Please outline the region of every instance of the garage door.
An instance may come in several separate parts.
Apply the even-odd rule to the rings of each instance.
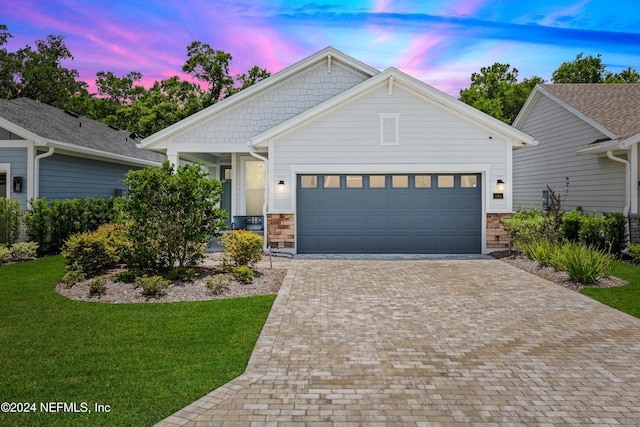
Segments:
[[[297,245],[299,253],[481,253],[481,174],[343,175],[317,175],[299,175],[297,179]]]

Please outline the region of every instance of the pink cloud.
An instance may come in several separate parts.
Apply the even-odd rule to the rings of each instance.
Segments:
[[[443,41],[446,37],[442,35],[438,35],[431,33],[429,33],[413,39],[409,45],[402,51],[402,55],[397,62],[400,69],[409,74],[414,74],[419,70],[424,68],[429,59],[428,52]]]
[[[487,3],[487,0],[459,0],[459,1],[444,9],[443,12],[444,15],[453,16],[470,16],[486,3]]]

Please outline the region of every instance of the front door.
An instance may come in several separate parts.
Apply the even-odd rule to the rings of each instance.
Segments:
[[[231,228],[231,224],[232,216],[231,218],[232,204],[232,191],[231,166],[221,166],[220,171],[220,179],[222,183],[222,192],[220,205],[221,209],[227,210],[228,217],[225,223],[226,226],[229,230]]]

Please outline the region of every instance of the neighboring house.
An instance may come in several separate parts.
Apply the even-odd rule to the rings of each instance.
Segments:
[[[535,207],[539,209],[544,207],[548,195],[547,184],[555,192],[566,197],[565,209],[581,209],[588,213],[622,212],[630,218],[631,239],[638,242],[638,211],[640,207],[638,197],[638,143],[640,139],[640,84],[547,84],[536,86],[515,121],[513,126],[532,136],[538,141],[537,146],[515,150],[513,156],[513,195],[514,209]]]
[[[162,155],[138,148],[136,144],[140,137],[93,120],[26,98],[9,100],[0,99],[0,196],[18,200],[24,210],[32,199],[43,197],[50,199],[68,199],[84,197],[112,197],[126,189],[122,181],[129,170],[142,168],[150,165],[159,166],[166,157]]]
[[[140,146],[167,154],[174,164],[183,159],[202,162],[214,177],[224,179],[222,204],[232,215],[265,217],[266,244],[272,248],[300,253],[481,253],[506,245],[505,235],[498,223],[500,216],[511,213],[512,146],[533,144],[533,138],[393,68],[380,72],[332,48],[327,48],[254,85],[143,140]]]

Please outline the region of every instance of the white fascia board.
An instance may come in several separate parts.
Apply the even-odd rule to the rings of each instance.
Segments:
[[[209,153],[213,154],[218,153],[249,153],[250,151],[248,144],[238,143],[217,144],[197,143],[180,143],[171,145],[171,152],[184,153]]]
[[[388,84],[388,79],[393,78],[393,84],[400,84],[424,97],[431,102],[435,102],[468,121],[472,121],[476,124],[488,130],[502,135],[513,145],[521,144],[530,145],[535,145],[534,138],[466,104],[394,68],[390,67],[381,73],[338,95],[264,132],[253,137],[250,141],[253,146],[265,146],[269,141],[293,131],[308,121],[313,121],[329,113],[345,103],[364,95],[382,85]]]
[[[180,133],[184,130],[202,121],[207,120],[224,111],[232,108],[266,90],[287,80],[294,75],[327,59],[330,55],[332,61],[339,61],[367,75],[372,76],[379,74],[379,71],[331,47],[328,47],[284,69],[265,79],[186,118],[144,139],[140,144],[142,148],[152,149],[161,141],[169,137]]]
[[[57,148],[71,153],[75,153],[92,158],[100,160],[108,159],[118,163],[131,164],[145,166],[154,166],[158,167],[162,165],[160,163],[148,160],[132,158],[132,157],[107,152],[90,148],[82,147],[73,144],[52,140],[45,140],[43,145]]]
[[[519,112],[512,125],[514,128],[520,129],[531,112],[535,104],[541,95],[540,91],[541,87],[538,85],[536,85],[525,102],[525,103]]]
[[[640,142],[640,133],[638,133],[628,138],[621,142],[620,146],[623,148],[630,148],[632,145],[637,144]]]
[[[592,144],[586,146],[576,152],[577,155],[581,155],[596,154],[594,155],[606,154],[607,151],[614,151],[627,150],[629,149],[624,147],[620,140],[616,139],[614,140],[605,141],[600,143]]]
[[[34,133],[17,125],[12,122],[0,117],[0,126],[10,132],[23,138],[27,140],[33,141],[36,145],[45,145],[44,139],[41,136]]]

